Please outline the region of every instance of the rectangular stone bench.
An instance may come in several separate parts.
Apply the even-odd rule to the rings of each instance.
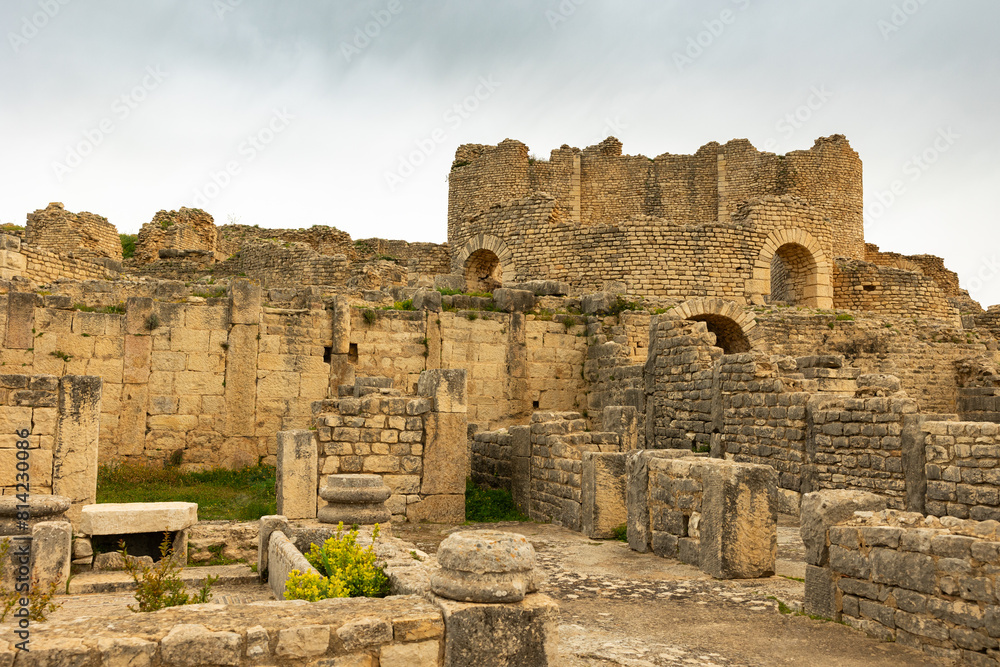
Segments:
[[[91,538],[105,536],[121,536],[162,533],[173,533],[173,555],[180,563],[187,563],[188,529],[198,521],[197,515],[198,503],[176,502],[154,502],[152,503],[110,503],[86,505],[82,509],[79,532]]]

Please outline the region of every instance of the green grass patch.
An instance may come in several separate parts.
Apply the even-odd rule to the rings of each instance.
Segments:
[[[504,521],[530,521],[530,518],[521,513],[514,503],[511,493],[507,491],[481,488],[469,479],[466,486],[466,522],[489,523]]]
[[[128,259],[134,257],[135,249],[137,238],[137,234],[119,234],[123,255],[123,259]]]
[[[855,320],[854,316],[849,314],[842,313],[837,315],[835,319],[838,321],[853,321]]]
[[[628,542],[627,531],[627,524],[623,523],[613,529],[613,539],[624,542]]]
[[[198,516],[200,520],[226,520],[255,521],[262,516],[276,513],[276,471],[274,467],[262,464],[235,470],[221,468],[200,472],[182,472],[176,468],[157,468],[133,464],[124,463],[99,467],[97,493],[97,503],[158,502],[178,501],[199,503]]]

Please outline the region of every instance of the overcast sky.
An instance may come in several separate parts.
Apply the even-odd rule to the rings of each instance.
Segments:
[[[746,137],[757,147],[779,153],[811,147],[816,137],[845,133],[864,161],[868,240],[889,251],[939,254],[984,305],[1000,302],[1000,165],[1000,48],[995,36],[1000,17],[997,0],[628,0],[386,1],[354,2],[231,0],[3,0],[0,11],[0,221],[24,224],[25,214],[52,201],[104,215],[123,232],[134,232],[160,209],[201,206],[221,225],[231,218],[268,227],[336,226],[357,238],[375,236],[437,242],[446,241],[447,173],[457,145],[519,139],[541,158],[563,143],[583,148],[613,134],[623,141],[625,154],[692,153],[705,143]]]

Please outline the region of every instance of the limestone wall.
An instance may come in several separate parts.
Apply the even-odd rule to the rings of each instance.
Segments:
[[[158,211],[150,222],[143,224],[138,233],[135,247],[134,260],[141,265],[157,261],[161,250],[188,251],[204,251],[210,259],[214,259],[217,243],[217,231],[212,216],[200,209],[193,209],[183,207],[178,211]]]
[[[715,578],[755,578],[772,574],[775,568],[777,511],[776,474],[770,467],[694,456],[690,452],[640,450],[629,455],[626,465],[626,483],[629,547],[640,552],[652,551],[659,556],[674,558],[697,566]]]
[[[244,273],[257,279],[264,287],[303,285],[334,285],[345,284],[350,275],[350,265],[346,255],[321,255],[304,243],[262,240],[243,245],[220,269],[230,274]]]
[[[997,600],[992,584],[994,573],[1000,562],[1000,543],[994,522],[965,521],[949,518],[940,520],[919,514],[885,511],[850,517],[816,534],[825,544],[815,549],[817,554],[828,552],[828,558],[814,558],[807,572],[806,599],[816,601],[807,611],[815,614],[827,608],[823,615],[839,620],[878,639],[896,642],[921,651],[934,660],[953,660],[967,664],[994,664],[998,656]]]
[[[659,317],[651,326],[650,360],[647,364],[647,372],[652,373],[651,391],[647,390],[646,437],[647,446],[658,449],[674,449],[709,448],[712,434],[716,427],[713,420],[712,393],[715,361],[722,356],[722,349],[714,347],[715,335],[708,332],[705,323]]]
[[[946,294],[933,279],[920,273],[900,268],[880,266],[863,262],[838,260],[833,273],[834,285],[834,307],[855,311],[873,312],[892,317],[930,317],[946,320],[957,321],[960,313],[947,302]]]
[[[74,214],[65,210],[62,203],[51,203],[47,208],[28,214],[23,240],[26,245],[41,247],[57,254],[70,254],[77,258],[93,258],[104,257],[121,262],[122,256],[122,247],[116,228],[101,216],[85,212]]]
[[[888,506],[899,509],[906,507],[906,477],[904,469],[902,435],[904,416],[918,413],[916,402],[905,395],[887,397],[829,399],[811,408],[810,415],[813,426],[811,460],[815,473],[814,489],[851,489],[869,491],[888,498]]]
[[[120,277],[119,266],[114,264],[107,265],[56,253],[39,246],[29,246],[17,237],[6,235],[0,235],[0,278],[7,280],[19,276],[44,284],[60,280],[112,280]]]
[[[416,522],[423,520],[463,522],[465,518],[465,483],[470,474],[467,445],[467,371],[446,369],[423,371],[417,384],[417,395],[404,395],[392,386],[391,378],[357,378],[351,395],[325,402],[314,422],[318,430],[319,452],[313,496],[317,493],[326,475],[345,473],[378,473],[392,492],[385,505],[397,520]]]
[[[620,452],[619,435],[611,432],[591,432],[586,430],[586,422],[579,413],[536,412],[531,416],[531,443],[529,515],[535,520],[552,522],[579,531],[581,527],[581,489],[583,452]]]
[[[1000,520],[1000,471],[995,470],[1000,456],[1000,427],[994,423],[968,422],[925,422],[921,429],[925,433],[927,492],[925,511],[931,515],[943,517],[948,516],[977,520]]]
[[[813,288],[820,282],[825,288],[802,293],[802,299],[830,298],[829,263],[834,248],[829,223],[804,201],[789,196],[772,196],[743,203],[727,221],[693,224],[688,220],[670,220],[645,216],[581,227],[569,220],[563,206],[547,193],[537,193],[519,200],[506,201],[469,219],[460,235],[449,236],[453,272],[462,273],[466,259],[489,239],[497,239],[506,248],[499,253],[505,277],[509,272],[512,281],[549,280],[564,281],[580,292],[598,291],[606,280],[627,282],[630,295],[682,297],[724,297],[745,303],[770,292],[770,282],[761,271],[770,272],[770,257],[760,259],[788,243],[805,246],[820,266],[806,269],[812,277],[804,283]]]
[[[984,353],[989,339],[961,329],[954,321],[944,322],[841,313],[827,313],[789,308],[761,309],[754,313],[761,338],[756,348],[764,352],[797,357],[820,354],[843,355],[849,364],[864,373],[890,374],[899,377],[907,394],[917,401],[922,411],[940,413],[958,412],[957,391],[959,379],[956,363],[970,356]]]
[[[0,439],[0,471],[2,475],[2,495],[33,494],[52,494],[68,498],[71,504],[66,516],[74,523],[78,522],[82,506],[96,502],[99,420],[102,404],[102,381],[100,377],[86,376],[68,376],[60,378],[47,375],[0,375],[0,417],[5,429]],[[26,448],[17,443],[29,443]]]
[[[471,443],[471,476],[473,481],[489,488],[511,491],[512,487],[513,466],[513,436],[506,428],[495,431],[479,432],[475,434]]]
[[[449,181],[449,241],[454,252],[477,232],[470,232],[469,220],[491,207],[543,191],[552,196],[564,219],[578,226],[620,224],[635,216],[651,216],[679,223],[700,225],[728,221],[743,201],[770,195],[791,195],[802,197],[832,221],[838,247],[847,256],[863,260],[861,162],[844,137],[839,135],[817,140],[812,149],[781,156],[758,152],[745,140],[734,140],[723,146],[711,142],[692,156],[662,155],[654,159],[638,156],[622,156],[622,143],[613,137],[582,151],[565,146],[552,152],[548,161],[531,158],[525,145],[509,139],[495,146],[463,145],[457,150]],[[508,243],[513,235],[499,235]]]

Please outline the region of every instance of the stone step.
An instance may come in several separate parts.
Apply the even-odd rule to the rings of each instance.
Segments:
[[[204,579],[210,575],[220,577],[214,586],[241,584],[259,584],[258,575],[245,564],[226,565],[183,568],[180,572],[180,577],[191,594],[201,586]],[[113,571],[111,572],[82,572],[75,575],[69,580],[68,593],[72,595],[96,593],[106,593],[131,591],[136,589],[136,585],[129,574],[123,571]]]

